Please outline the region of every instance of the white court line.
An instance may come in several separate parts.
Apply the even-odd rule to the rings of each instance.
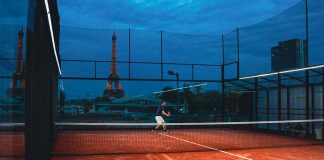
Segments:
[[[161,135],[169,137],[175,139],[189,143],[199,146],[210,149],[211,150],[218,151],[232,156],[242,158],[240,159],[250,160],[254,160],[250,158],[249,158],[239,155],[228,152],[218,149],[207,146],[197,143],[183,139],[168,135],[167,134],[159,133]]]
[[[174,160],[174,159],[165,154],[162,154],[163,157],[167,160]]]

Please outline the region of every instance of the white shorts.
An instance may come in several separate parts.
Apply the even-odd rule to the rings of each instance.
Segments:
[[[160,124],[165,123],[164,118],[163,120],[162,116],[155,116],[155,118],[158,124]]]

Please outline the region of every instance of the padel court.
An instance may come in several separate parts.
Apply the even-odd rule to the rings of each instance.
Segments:
[[[251,23],[235,28],[227,28],[225,34],[217,33],[189,31],[189,33],[167,30],[154,30],[131,27],[131,21],[119,26],[108,18],[106,27],[102,28],[77,26],[69,26],[65,18],[72,18],[89,25],[98,16],[82,16],[76,12],[108,14],[138,18],[136,14],[131,14],[134,8],[111,10],[106,8],[116,5],[132,3],[132,1],[121,2],[80,0],[25,0],[16,5],[16,1],[0,2],[1,6],[13,12],[12,19],[4,20],[0,27],[0,160],[131,160],[135,159],[154,160],[324,160],[324,59],[323,52],[324,0],[302,0],[279,10],[275,14],[256,23]],[[188,5],[192,5],[203,13],[215,13],[218,7],[228,9],[221,3],[208,3],[211,7],[201,9],[192,2],[187,1]],[[251,1],[242,6],[234,6],[246,11],[255,4]],[[21,25],[13,24],[17,12],[24,21]],[[146,2],[140,13],[155,4]],[[153,19],[159,19],[159,15],[152,14],[154,9],[149,12]],[[169,13],[177,13],[182,7],[177,7]],[[163,22],[169,18],[175,18],[162,15]],[[169,3],[161,3],[160,9]],[[89,7],[93,5],[100,5],[95,9]],[[215,19],[203,19],[208,23]],[[285,4],[278,3],[273,5],[280,6]],[[150,20],[143,18],[142,23]],[[185,14],[192,14],[190,9]],[[199,21],[203,27],[205,22]]]
[[[55,145],[52,159],[54,160],[101,159],[178,159],[186,159],[190,158],[197,159],[244,159],[248,160],[255,159],[321,159],[323,156],[324,142],[317,140],[311,140],[299,137],[293,137],[285,135],[279,135],[246,130],[240,130],[221,128],[190,128],[186,127],[181,129],[171,129],[166,135],[162,132],[155,133],[148,129],[117,129],[83,130],[68,130],[60,131]],[[1,159],[23,159],[24,151],[24,138],[23,133],[18,132],[9,136],[1,134],[1,146],[7,146],[0,149]]]

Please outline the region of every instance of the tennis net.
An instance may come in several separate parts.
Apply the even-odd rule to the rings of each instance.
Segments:
[[[163,153],[209,151],[240,150],[245,149],[271,148],[316,145],[324,145],[324,141],[317,139],[312,133],[307,132],[306,124],[316,124],[311,126],[319,126],[322,132],[324,119],[314,119],[312,120],[267,121],[249,122],[218,122],[196,123],[166,123],[167,129],[166,133],[161,129],[156,132],[152,131],[157,123],[62,123],[56,123],[57,133],[57,138],[54,148],[54,156],[79,155],[96,155],[119,154],[150,153]],[[263,127],[270,124],[276,124],[282,127],[278,130],[270,130]]]

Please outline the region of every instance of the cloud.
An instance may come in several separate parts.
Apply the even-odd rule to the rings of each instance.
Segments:
[[[184,2],[164,1],[158,2],[134,1],[130,2],[126,1],[119,2],[115,1],[96,1],[92,7],[84,4],[78,8],[80,13],[87,13],[100,3],[101,7],[96,9],[93,13],[87,14],[84,16],[97,15],[89,21],[96,21],[92,25],[105,25],[100,21],[95,20],[105,16],[111,19],[115,18],[117,22],[121,24],[128,21],[138,24],[143,28],[148,27],[148,29],[154,28],[158,24],[171,28],[178,28],[178,31],[186,32],[196,34],[207,34],[198,36],[165,32],[163,35],[163,43],[164,61],[171,62],[200,63],[219,64],[221,59],[214,57],[221,52],[220,35],[203,33],[207,30],[212,31],[211,23],[208,19],[222,19],[223,26],[223,30],[234,29],[228,26],[235,24],[224,22],[236,21],[259,16],[260,20],[249,19],[255,23],[240,29],[240,35],[242,65],[247,67],[251,57],[258,58],[260,66],[269,63],[270,48],[278,43],[278,42],[294,38],[305,39],[304,16],[304,1],[297,3],[279,2],[270,0],[258,1],[252,1],[249,3],[245,3],[234,1],[189,1]],[[76,45],[80,47],[79,58],[84,58],[101,59],[103,56],[109,59],[110,47],[110,36],[113,30],[88,30],[84,29],[78,33],[77,29],[73,29],[69,31],[62,27],[62,42],[69,41],[71,45],[70,49],[63,45],[61,47],[64,58],[76,57],[72,52]],[[131,43],[132,61],[159,61],[160,42],[159,32],[131,30],[132,38]],[[117,51],[121,60],[128,60],[128,35],[127,30],[122,31],[118,30]],[[233,61],[236,59],[236,33],[231,31],[231,34],[225,34],[225,46],[226,60]],[[62,6],[68,8],[80,5],[79,3],[74,4],[64,0]],[[269,72],[269,65],[259,68],[260,72]],[[287,6],[294,6],[279,15],[274,16],[273,13],[282,12]],[[260,17],[267,17],[268,19],[262,22]],[[167,26],[172,23],[179,24],[174,26]],[[87,37],[80,37],[82,32]],[[67,12],[77,12],[72,9]],[[91,58],[86,54],[92,53]],[[104,16],[102,12],[109,14]],[[198,58],[202,55],[206,58]],[[90,3],[86,0],[83,3]],[[148,20],[142,23],[143,19]],[[103,12],[101,8],[106,8]],[[152,17],[156,17],[153,22]],[[79,40],[83,40],[80,45]],[[66,52],[68,48],[71,52]],[[263,13],[258,16],[257,13]],[[290,28],[294,28],[293,32]],[[107,10],[111,12],[105,12]]]
[[[170,0],[162,1],[151,1],[139,0],[135,1],[99,0],[94,1],[90,0],[78,0],[72,1],[59,0],[59,4],[61,20],[61,25],[97,28],[136,28],[152,30],[163,30],[182,33],[194,33],[198,34],[207,33],[223,33],[238,27],[258,22],[277,14],[295,4],[300,0],[287,1],[279,3],[275,0],[262,0],[264,1],[253,0],[246,4],[246,1],[236,0],[229,1],[225,0],[211,1],[204,0],[200,1],[174,1]]]

